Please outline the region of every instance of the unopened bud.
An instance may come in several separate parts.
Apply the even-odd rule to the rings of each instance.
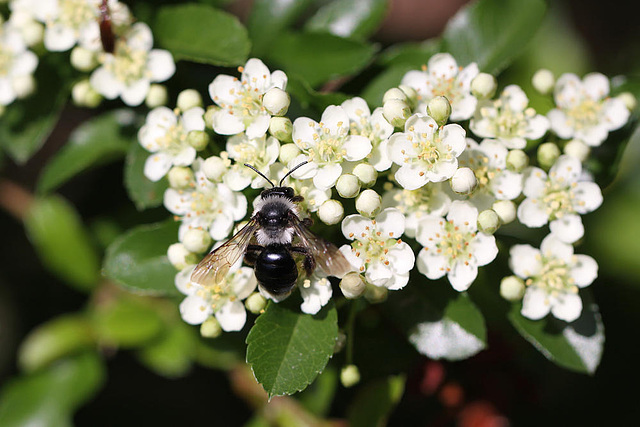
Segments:
[[[470,194],[474,191],[477,186],[477,179],[474,172],[469,168],[463,167],[458,169],[457,169],[450,181],[450,184],[453,191],[459,194],[466,195]]]
[[[508,152],[506,160],[507,169],[511,171],[519,173],[523,171],[529,164],[529,158],[527,154],[522,150],[515,149]]]
[[[516,206],[514,202],[509,200],[499,200],[494,202],[492,206],[492,210],[497,214],[502,224],[506,224],[510,223],[515,220],[516,216]]]
[[[11,81],[14,92],[17,98],[22,99],[27,97],[35,92],[36,86],[36,81],[31,73],[19,76],[15,76]]]
[[[487,234],[492,234],[499,228],[500,224],[500,219],[497,213],[491,209],[487,209],[479,213],[477,220],[477,224],[479,231],[483,232]]]
[[[259,292],[255,292],[249,296],[245,301],[245,306],[248,311],[254,314],[259,314],[263,311],[266,306],[267,301]]]
[[[205,124],[208,128],[213,129],[213,121],[215,113],[217,113],[221,108],[217,106],[213,105],[209,106],[208,106],[203,117]]]
[[[193,172],[191,168],[175,166],[170,169],[168,173],[168,177],[169,183],[172,188],[179,189],[183,189],[189,187],[194,181],[194,176]]]
[[[544,169],[549,169],[555,162],[561,153],[559,147],[555,143],[551,142],[547,142],[542,144],[538,147],[537,154],[537,160],[539,165]]]
[[[346,366],[342,368],[340,375],[340,381],[343,386],[348,388],[353,386],[360,382],[360,374],[358,369],[356,365],[351,364]]]
[[[21,25],[22,33],[23,38],[26,44],[31,47],[41,43],[44,37],[44,25],[32,19],[28,20],[30,21]],[[17,11],[12,11],[12,19],[16,12]]]
[[[492,98],[495,93],[497,88],[497,83],[496,79],[493,75],[486,73],[479,73],[471,82],[470,87],[471,93],[477,98],[481,100]]]
[[[341,203],[337,200],[329,199],[322,203],[317,212],[319,219],[324,223],[328,225],[333,225],[339,223],[342,219],[344,215],[344,209]]]
[[[365,292],[366,288],[366,284],[359,273],[355,272],[350,272],[345,275],[341,280],[339,285],[342,292],[345,297],[349,299],[354,299],[359,297]]]
[[[75,46],[71,52],[70,59],[71,65],[75,68],[80,71],[87,72],[92,70],[98,65],[98,61],[94,52],[88,49],[79,46]]]
[[[178,94],[176,102],[176,106],[182,111],[186,111],[192,108],[197,107],[202,107],[203,103],[202,97],[198,91],[194,89],[185,89]]]
[[[406,100],[410,107],[413,109],[415,108],[418,102],[418,96],[417,91],[413,88],[409,86],[405,85],[401,85],[398,87],[406,96]]]
[[[200,130],[190,130],[187,135],[187,143],[198,151],[200,151],[207,147],[210,141],[210,136],[206,131]]]
[[[633,111],[636,108],[637,104],[637,100],[635,96],[631,93],[629,92],[623,92],[616,97],[621,100],[622,100],[624,104],[629,111]]]
[[[211,316],[202,323],[200,327],[200,333],[202,337],[209,338],[216,338],[222,334],[222,329],[220,324],[215,317]]]
[[[434,119],[439,126],[442,126],[447,123],[448,120],[451,113],[451,106],[449,101],[446,97],[442,96],[437,96],[430,100],[427,106],[427,114]]]
[[[565,145],[564,149],[564,153],[572,157],[574,157],[583,162],[587,159],[591,151],[590,147],[580,140],[575,139],[570,141]]]
[[[288,164],[300,155],[300,149],[293,143],[288,143],[280,146],[280,150],[279,157],[280,162],[286,165]]]
[[[74,104],[78,106],[93,108],[97,107],[102,101],[102,97],[91,85],[88,79],[80,81],[73,85],[71,94]]]
[[[539,69],[534,75],[532,79],[532,84],[535,89],[540,93],[545,95],[550,93],[553,89],[555,84],[555,78],[553,74],[550,70],[544,69]]]
[[[358,179],[355,175],[346,173],[340,176],[336,182],[335,188],[340,196],[344,198],[352,198],[357,196],[360,190],[360,184]]]
[[[377,179],[378,173],[373,166],[367,163],[358,163],[354,168],[352,172],[359,180],[363,187],[370,187],[374,185]]]
[[[525,285],[522,279],[516,276],[509,276],[502,279],[500,285],[500,295],[504,298],[509,301],[518,301],[522,299],[524,295],[525,289]]]
[[[382,203],[381,196],[372,189],[366,189],[356,198],[355,205],[356,209],[361,215],[369,217],[374,217],[380,211]]]
[[[145,99],[145,105],[149,108],[155,108],[161,106],[166,105],[168,98],[168,94],[167,89],[164,85],[156,84],[151,84],[149,90]]]
[[[195,265],[198,261],[197,255],[187,250],[183,243],[174,243],[168,247],[167,253],[167,257],[170,263],[178,270],[182,270],[188,266]]]
[[[380,286],[375,286],[367,283],[365,291],[363,295],[367,301],[374,304],[379,303],[386,301],[388,294],[388,289],[384,287]]]
[[[210,181],[215,182],[220,182],[223,175],[227,172],[228,168],[227,164],[222,158],[215,156],[211,156],[205,160],[202,164],[202,170],[204,174]]]
[[[182,242],[187,250],[194,253],[202,253],[206,251],[211,247],[212,239],[208,231],[200,228],[191,228],[184,233],[182,240]]]
[[[290,119],[286,117],[271,117],[269,125],[269,133],[280,141],[283,142],[290,143],[293,141],[292,136],[293,125]]]
[[[390,89],[385,92],[383,96],[382,101],[383,104],[392,99],[404,101],[408,100],[407,99],[407,97],[405,93],[399,88],[395,87]]]
[[[283,116],[288,110],[290,103],[290,98],[289,94],[285,91],[277,87],[273,87],[266,92],[263,97],[263,105],[271,115],[276,116]]]
[[[402,100],[396,99],[390,99],[383,104],[383,115],[388,122],[395,127],[399,128],[403,127],[406,121],[411,115],[411,111],[410,107],[407,102]]]

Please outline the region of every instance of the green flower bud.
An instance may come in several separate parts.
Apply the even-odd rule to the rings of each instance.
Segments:
[[[626,107],[629,111],[633,111],[636,108],[637,104],[637,100],[635,96],[631,93],[629,92],[623,92],[617,96],[617,98],[622,100]]]
[[[396,99],[390,99],[383,104],[383,115],[388,122],[395,127],[400,128],[404,127],[406,120],[410,117],[411,113],[411,109],[407,102],[402,100]]]
[[[280,141],[282,142],[291,143],[292,141],[292,133],[293,127],[292,123],[290,119],[286,117],[271,117],[269,125],[269,133]]]
[[[537,157],[538,163],[543,169],[549,169],[555,162],[561,153],[559,147],[555,143],[551,142],[547,142],[542,144],[538,147],[537,153]]]
[[[220,110],[220,107],[219,107],[215,105],[210,105],[212,106],[208,106],[206,110],[203,119],[204,117],[205,124],[209,129],[213,129],[213,117],[216,112]]]
[[[342,203],[336,200],[330,199],[324,202],[318,209],[317,213],[320,220],[324,223],[328,225],[332,225],[336,224],[340,222],[344,216],[344,209]]]
[[[383,96],[382,101],[383,104],[392,99],[404,101],[407,101],[407,97],[405,93],[399,88],[395,87],[397,88],[392,88],[386,91]]]
[[[500,285],[500,295],[507,300],[512,302],[521,300],[523,298],[525,290],[525,285],[522,279],[516,276],[509,276],[502,279]]]
[[[440,127],[447,123],[448,120],[451,113],[451,106],[449,101],[446,97],[442,96],[437,96],[430,100],[427,106],[427,114],[433,118]]]
[[[367,163],[358,163],[354,168],[352,172],[359,180],[363,187],[370,187],[374,185],[377,179],[378,173],[373,166]]]
[[[365,291],[363,295],[367,301],[373,304],[381,303],[387,300],[388,294],[388,289],[384,287],[380,286],[375,286],[367,283]]]
[[[349,299],[355,299],[361,296],[365,292],[366,288],[366,284],[359,273],[355,272],[350,272],[345,275],[341,280],[339,285],[344,296]]]
[[[453,191],[459,194],[466,195],[470,194],[474,191],[477,186],[477,179],[472,169],[465,167],[457,169],[450,181],[450,185]]]
[[[293,143],[288,143],[280,146],[280,150],[279,157],[280,162],[287,165],[301,153],[300,149]]]
[[[487,209],[479,213],[477,223],[479,231],[483,232],[487,234],[492,234],[499,228],[500,224],[500,219],[497,213],[491,209]]]
[[[500,200],[493,203],[492,209],[498,216],[502,224],[507,224],[515,220],[516,216],[516,207],[515,203],[509,200]]]
[[[398,88],[406,95],[406,100],[412,110],[417,106],[418,100],[418,95],[416,90],[409,86],[404,85],[400,85]]]
[[[381,207],[381,196],[372,189],[366,189],[356,198],[355,205],[356,209],[361,215],[369,217],[374,217],[380,211]]]
[[[521,150],[510,150],[506,158],[507,168],[508,169],[514,172],[521,173],[529,164],[529,158],[525,152]]]
[[[100,104],[102,100],[102,96],[98,92],[94,90],[90,83],[88,79],[80,81],[73,85],[72,90],[72,99],[75,105],[83,107],[95,108]]]
[[[70,59],[71,65],[75,68],[80,71],[87,72],[92,70],[98,65],[98,61],[94,52],[85,48],[79,46],[75,46],[71,52]]]
[[[188,266],[197,264],[198,260],[197,255],[187,250],[183,243],[175,243],[170,245],[167,251],[167,257],[170,263],[178,270],[182,270]]]
[[[570,141],[565,145],[564,149],[564,153],[571,156],[576,158],[583,162],[587,159],[591,151],[590,147],[580,140],[575,139]]]
[[[360,380],[360,375],[357,366],[353,365],[348,365],[343,367],[340,374],[340,381],[343,386],[348,388],[353,386],[357,384]]]
[[[202,170],[204,174],[210,181],[215,182],[220,182],[223,176],[227,171],[229,166],[227,162],[221,158],[216,156],[211,156],[204,161],[202,165]]]
[[[245,301],[245,306],[248,311],[254,314],[259,314],[263,311],[266,306],[267,300],[259,293],[254,291]]]
[[[280,88],[275,87],[270,89],[264,94],[263,99],[263,105],[271,115],[275,116],[283,116],[288,110],[290,103],[290,97],[288,93]]]
[[[157,84],[152,84],[149,89],[149,90],[145,99],[145,105],[149,108],[154,108],[160,106],[166,105],[168,98],[167,88],[163,85]]]
[[[480,100],[488,99],[492,97],[495,93],[497,88],[497,83],[496,79],[493,75],[485,73],[479,73],[471,82],[470,88],[471,92],[474,96]]]
[[[358,179],[355,175],[351,174],[342,174],[338,179],[336,183],[335,187],[339,195],[344,198],[351,198],[355,197],[359,194],[360,188],[360,184]]]
[[[183,189],[188,187],[194,183],[194,175],[192,169],[187,167],[182,167],[174,166],[169,170],[168,177],[169,183],[172,188],[179,189]]]
[[[185,232],[183,237],[182,242],[187,250],[194,253],[202,253],[208,250],[212,243],[212,239],[208,231],[200,228],[191,228]]]
[[[185,89],[180,92],[177,97],[176,106],[183,112],[195,107],[203,107],[203,102],[202,97],[198,91],[194,89]]]
[[[534,75],[532,79],[532,84],[535,89],[540,93],[545,95],[550,93],[553,89],[555,85],[555,78],[553,74],[550,70],[544,69],[539,69]]]
[[[206,131],[200,130],[191,130],[187,135],[187,143],[198,151],[200,151],[207,147],[210,141],[210,136]]]
[[[208,318],[201,324],[200,331],[201,336],[207,338],[216,338],[222,334],[222,329],[219,323],[215,317],[212,316]]]

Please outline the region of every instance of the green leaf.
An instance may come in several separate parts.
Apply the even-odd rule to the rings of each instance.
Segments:
[[[38,84],[36,92],[26,99],[14,102],[4,113],[0,121],[0,144],[13,160],[19,164],[24,164],[36,152],[40,149],[52,131],[60,116],[64,104],[68,97],[68,88],[63,82],[62,72],[67,64],[55,64],[51,61],[41,57],[40,63],[35,73],[34,77]]]
[[[429,283],[430,289],[423,283],[416,282],[414,286],[408,287],[399,295],[389,298],[388,308],[393,313],[395,318],[407,334],[409,340],[420,353],[434,359],[461,360],[473,356],[486,347],[486,327],[482,314],[466,293],[458,293],[448,289],[435,287],[446,285]]]
[[[410,65],[413,69],[418,69],[427,63],[429,58],[440,51],[440,41],[436,39],[432,39],[422,42],[411,42],[395,44],[384,50],[377,59],[378,64],[390,67],[401,65]]]
[[[261,57],[268,53],[272,48],[272,44],[274,40],[282,36],[282,32],[290,26],[313,2],[313,0],[254,0],[251,9],[247,24],[249,33],[253,44],[252,51],[253,56]]]
[[[307,22],[305,26],[305,30],[316,31],[325,31],[338,36],[345,37],[352,37],[358,39],[364,39],[374,33],[378,28],[385,16],[388,7],[387,0],[334,0],[321,7]]]
[[[160,206],[162,204],[164,192],[168,187],[168,181],[166,177],[156,182],[149,180],[144,174],[144,167],[146,160],[150,154],[139,144],[131,144],[128,152],[126,156],[124,174],[124,183],[129,197],[134,203],[138,210],[143,210],[149,208]]]
[[[111,346],[126,347],[138,346],[146,343],[157,337],[162,330],[163,324],[158,312],[151,306],[149,301],[137,301],[129,296],[106,302],[96,307],[92,313],[92,326],[99,340]]]
[[[524,317],[520,314],[521,304],[514,304],[508,315],[509,320],[519,333],[547,358],[560,366],[582,373],[594,374],[601,360],[605,337],[604,328],[597,305],[592,302],[588,292],[582,292],[584,309],[579,319],[569,324],[556,319],[550,315],[543,319],[535,321]]]
[[[307,109],[311,107],[317,109],[318,111],[322,111],[331,105],[339,105],[347,99],[349,98],[347,94],[336,92],[330,92],[324,93],[316,91],[312,88],[304,81],[294,76],[288,80],[287,89],[290,94],[295,97],[303,108]]]
[[[378,106],[382,106],[382,100],[385,92],[391,88],[396,87],[401,83],[402,79],[407,72],[415,68],[414,66],[407,64],[401,64],[399,65],[390,67],[385,70],[372,79],[362,92],[362,97],[366,100],[368,104],[374,108]]]
[[[201,63],[223,66],[231,66],[244,64],[247,59],[251,45],[246,28],[239,21],[235,16],[207,5],[193,4],[188,4],[165,6],[160,8],[155,22],[154,33],[160,45],[170,51],[177,60],[183,59]]]
[[[126,124],[123,120],[123,111],[111,111],[81,124],[78,128],[74,130],[65,146],[57,152],[44,168],[37,185],[39,192],[49,192],[57,188],[79,173],[92,167],[124,156],[132,142],[132,136],[124,134],[122,128]]]
[[[54,427],[71,427],[74,412],[83,404],[92,398],[103,383],[105,378],[105,368],[99,357],[93,353],[86,353],[74,357],[61,360],[43,371],[28,375],[15,378],[4,387],[0,400],[0,426],[7,427],[41,426]]]
[[[138,352],[138,358],[148,367],[160,375],[171,378],[179,377],[185,375],[191,368],[198,338],[195,334],[194,329],[178,319],[176,323],[168,328],[162,336],[147,345]]]
[[[373,427],[386,425],[387,418],[401,399],[404,392],[405,384],[405,377],[398,375],[374,381],[366,386],[356,397],[348,410],[348,419],[350,427]]]
[[[459,11],[448,23],[442,36],[442,49],[452,54],[461,66],[475,61],[482,71],[495,74],[507,67],[512,60],[523,51],[527,44],[536,33],[542,22],[546,9],[544,0],[480,0],[469,4]]]
[[[337,312],[332,302],[314,316],[290,309],[281,304],[270,303],[263,314],[257,319],[247,338],[247,361],[250,365],[256,378],[270,397],[294,393],[307,387],[324,368],[333,353],[338,333]]]
[[[94,287],[100,276],[99,256],[78,214],[73,206],[60,196],[54,195],[35,199],[30,207],[24,220],[27,235],[33,244],[43,264],[55,274],[73,286],[81,290],[89,290]]]
[[[178,240],[178,223],[171,220],[155,224],[139,226],[128,231],[113,242],[107,249],[103,268],[105,274],[129,291],[139,294],[148,295],[180,295],[173,282],[177,271],[169,262],[166,255],[168,247]]]
[[[330,365],[320,374],[314,382],[297,396],[297,400],[310,412],[317,416],[326,417],[332,405],[338,385],[338,372]]]
[[[331,79],[354,74],[360,71],[370,63],[377,49],[375,46],[364,42],[342,38],[326,33],[290,33],[283,34],[275,41],[267,54],[268,59],[284,70],[290,76],[296,75],[307,82],[312,88]]]

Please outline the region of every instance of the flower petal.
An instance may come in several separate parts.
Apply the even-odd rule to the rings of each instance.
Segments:
[[[538,320],[544,318],[550,311],[551,307],[548,294],[543,290],[534,286],[531,286],[526,289],[523,299],[521,313],[523,316],[533,320]]]
[[[240,331],[246,322],[246,311],[244,305],[241,301],[236,299],[236,300],[227,302],[214,314],[220,325],[224,331]]]

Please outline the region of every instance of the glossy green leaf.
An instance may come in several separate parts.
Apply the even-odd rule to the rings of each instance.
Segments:
[[[185,375],[191,368],[198,338],[195,332],[196,330],[178,319],[175,324],[170,326],[162,335],[152,342],[147,345],[138,352],[138,358],[148,367],[160,375],[171,378],[178,377]]]
[[[312,88],[329,80],[358,73],[370,63],[377,49],[375,46],[364,42],[342,38],[326,33],[291,33],[281,35],[273,44],[267,55],[269,60],[285,71],[289,75],[296,75],[307,82]]]
[[[124,156],[131,144],[135,142],[135,138],[130,134],[124,134],[123,127],[130,123],[129,114],[125,111],[112,111],[85,122],[74,130],[65,146],[54,155],[44,168],[38,182],[38,191],[47,192],[54,190],[81,172],[90,168]]]
[[[348,409],[348,418],[350,427],[373,427],[386,425],[387,418],[398,403],[402,397],[405,387],[405,380],[404,376],[390,376],[390,377],[374,381],[366,385],[358,394]]]
[[[138,301],[134,299],[125,297],[103,303],[95,308],[92,313],[92,325],[96,335],[100,342],[113,346],[122,347],[134,347],[147,343],[158,336],[162,330],[163,323],[158,312],[151,306],[150,301]]]
[[[324,368],[333,353],[338,333],[337,312],[332,302],[314,316],[300,312],[298,307],[291,309],[282,304],[270,303],[263,314],[257,319],[247,338],[247,361],[250,365],[256,378],[270,397],[295,393],[306,388]]]
[[[246,29],[235,16],[223,11],[207,5],[190,3],[192,4],[170,5],[161,7],[158,13],[154,28],[154,33],[160,46],[169,50],[177,60],[183,59],[201,63],[223,66],[231,66],[244,64],[247,59],[251,45]]]
[[[480,0],[471,3],[460,10],[448,23],[442,36],[442,49],[452,54],[460,65],[464,66],[472,62],[476,62],[482,71],[495,74],[505,68],[518,55],[522,52],[540,27],[546,10],[546,6],[544,0]]]
[[[365,99],[372,108],[382,106],[382,100],[385,92],[391,88],[396,87],[400,84],[404,75],[411,70],[416,68],[408,64],[401,64],[396,66],[392,66],[383,71],[370,81],[363,91],[361,96]]]
[[[179,293],[175,287],[174,280],[177,271],[169,262],[166,255],[168,246],[178,241],[178,223],[171,220],[155,224],[139,226],[128,231],[113,242],[107,250],[103,268],[105,274],[126,289],[135,293],[149,295],[178,295]]]
[[[315,415],[324,417],[328,414],[338,388],[338,373],[336,369],[329,365],[317,378],[314,382],[297,396],[297,399],[307,410]]]
[[[149,180],[144,174],[144,167],[146,160],[150,154],[139,144],[131,144],[125,160],[124,183],[129,197],[134,203],[138,210],[143,210],[149,208],[160,206],[162,204],[164,192],[168,187],[168,181],[166,177],[156,182]]]
[[[0,426],[7,427],[42,426],[53,427],[71,427],[74,412],[83,404],[91,399],[104,382],[105,376],[105,367],[96,353],[84,353],[75,357],[63,359],[46,369],[33,374],[18,377],[7,383],[0,396]]]
[[[419,69],[428,62],[429,58],[440,51],[440,41],[436,39],[432,39],[422,42],[412,42],[400,43],[392,45],[381,53],[377,59],[377,64],[388,66],[409,65],[415,69]]]
[[[29,238],[33,244],[43,264],[55,274],[76,288],[83,290],[89,290],[94,287],[100,276],[100,265],[99,256],[75,208],[61,196],[54,195],[34,199],[24,220],[24,224]]]
[[[291,26],[300,16],[313,2],[313,0],[253,0],[251,10],[248,19],[247,27],[253,44],[252,49],[252,55],[259,57],[263,56],[271,50],[273,41],[282,36],[282,32]]]
[[[378,28],[385,16],[388,6],[387,0],[334,0],[324,5],[306,22],[305,29],[312,31],[325,31],[332,34],[343,37],[351,37],[359,39],[363,39],[374,33]]]
[[[295,77],[289,79],[287,86],[287,90],[300,104],[304,109],[313,108],[319,111],[323,111],[327,107],[331,105],[339,105],[349,97],[345,94],[337,92],[328,92],[324,93],[316,91],[312,88],[304,81]]]
[[[514,304],[508,315],[510,321],[519,333],[547,358],[560,366],[582,373],[594,374],[601,360],[605,338],[603,325],[597,305],[591,302],[588,292],[582,292],[584,307],[580,318],[570,324],[556,319],[550,315],[543,319],[535,321],[524,317],[520,314],[521,304]]]

